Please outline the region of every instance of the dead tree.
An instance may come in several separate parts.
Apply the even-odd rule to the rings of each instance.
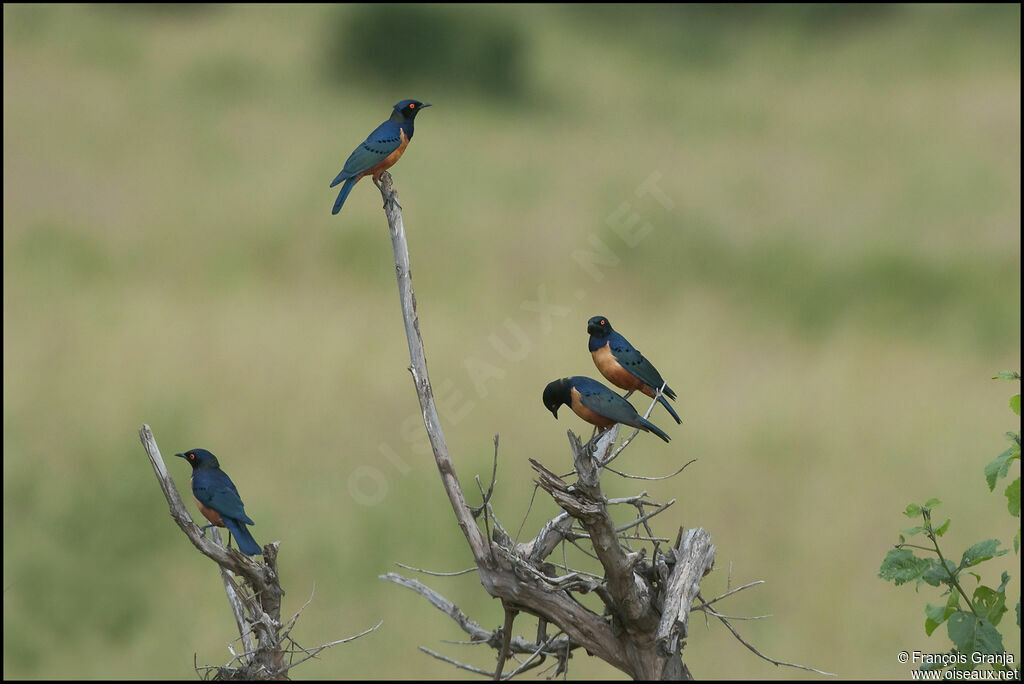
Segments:
[[[233,658],[224,666],[196,666],[197,671],[206,679],[221,680],[287,680],[290,670],[328,647],[355,639],[377,629],[380,624],[357,635],[309,649],[302,648],[291,638],[291,632],[308,601],[286,622],[281,622],[281,600],[285,593],[281,586],[277,569],[277,558],[280,542],[276,541],[263,546],[263,563],[222,544],[220,532],[216,527],[211,528],[211,537],[207,538],[189,515],[167,470],[150,427],[144,424],[139,435],[169,506],[171,516],[197,549],[218,565],[229,603],[237,624],[242,649],[238,654],[230,647]]]
[[[495,475],[487,492],[480,486],[483,503],[475,509],[468,504],[447,447],[433,397],[419,325],[401,209],[390,173],[384,172],[380,186],[392,241],[398,287],[411,361],[410,367],[427,434],[446,494],[473,555],[479,580],[491,596],[501,599],[506,616],[502,628],[487,631],[463,613],[457,606],[421,583],[390,572],[381,578],[415,590],[458,623],[474,643],[487,643],[499,653],[493,673],[466,665],[420,646],[422,650],[453,665],[498,679],[507,679],[553,658],[557,674],[564,673],[574,649],[582,648],[635,679],[693,679],[680,657],[688,632],[688,617],[694,600],[700,601],[700,609],[724,622],[740,638],[725,618],[711,604],[753,583],[706,602],[699,593],[699,582],[713,567],[715,550],[705,529],[680,530],[674,544],[663,550],[647,522],[669,507],[647,500],[646,493],[623,499],[607,499],[601,491],[600,475],[633,439],[629,437],[613,452],[619,429],[618,424],[586,444],[569,431],[576,481],[568,482],[531,458],[539,486],[565,511],[545,524],[531,541],[515,544],[498,520],[491,504]],[[549,563],[547,558],[560,544],[585,541],[603,568],[603,576]],[[512,637],[513,621],[520,612],[538,618],[536,638]],[[638,515],[632,522],[616,527],[608,510],[616,504],[635,506]],[[605,609],[600,614],[588,608],[573,595],[592,593],[599,597]],[[519,655],[526,656],[512,671],[505,672],[506,659]],[[629,546],[638,541],[651,542],[651,552]],[[760,656],[778,665],[791,665],[764,657],[746,642],[742,643]],[[627,533],[642,526],[647,536]],[[495,436],[495,474],[498,440]]]

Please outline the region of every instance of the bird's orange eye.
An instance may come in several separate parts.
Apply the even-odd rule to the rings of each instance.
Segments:
[[[606,323],[606,322],[603,318],[600,322],[600,325],[605,325]]]
[[[415,104],[410,103],[409,107],[410,109],[414,109],[415,108]]]
[[[195,459],[195,455],[194,453],[190,453],[189,452],[188,457],[190,460],[194,460]]]

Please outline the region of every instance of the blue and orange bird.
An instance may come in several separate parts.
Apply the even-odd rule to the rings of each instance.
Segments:
[[[190,482],[195,501],[201,513],[212,524],[203,528],[214,526],[227,528],[237,541],[240,550],[247,555],[259,555],[263,552],[245,525],[255,525],[244,511],[244,505],[234,484],[226,473],[220,469],[218,459],[210,452],[204,449],[193,449],[176,455],[184,459],[192,466],[193,472]]]
[[[395,104],[390,118],[378,126],[350,155],[343,168],[329,186],[334,187],[340,182],[344,181],[333,208],[332,215],[339,212],[356,182],[364,176],[371,175],[374,183],[379,185],[381,175],[399,160],[414,135],[414,119],[421,109],[432,105],[408,98]]]
[[[618,423],[653,433],[666,442],[670,441],[669,436],[657,427],[639,415],[630,402],[598,381],[582,376],[575,376],[552,381],[545,387],[542,397],[543,404],[557,420],[557,410],[564,404],[569,406],[579,417],[603,431]]]
[[[591,335],[588,347],[596,366],[603,376],[617,387],[629,391],[638,390],[649,397],[654,398],[657,390],[665,383],[662,376],[652,364],[620,334],[614,330],[605,316],[594,316],[588,320],[587,332]],[[666,385],[659,400],[677,423],[681,423],[681,419],[664,397],[676,400],[676,393]]]

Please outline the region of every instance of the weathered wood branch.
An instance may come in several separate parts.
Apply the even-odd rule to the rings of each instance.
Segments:
[[[167,470],[150,427],[143,425],[139,435],[169,506],[171,516],[196,548],[219,566],[232,608],[238,621],[239,603],[248,610],[248,615],[239,625],[239,632],[246,649],[241,669],[248,678],[275,679],[287,672],[284,652],[279,641],[281,600],[285,592],[280,586],[277,565],[278,541],[264,546],[262,564],[234,549],[227,548],[206,537],[189,515]],[[251,590],[243,593],[226,572],[243,577]],[[250,631],[257,636],[257,646],[249,651],[251,639],[248,635]]]
[[[407,244],[401,210],[391,176],[386,171],[381,178],[381,189],[393,247],[396,274],[411,363],[410,367],[420,404],[424,423],[440,474],[458,523],[478,564],[487,563],[488,551],[487,541],[476,524],[466,500],[450,457],[437,411],[427,369],[424,348],[420,331]]]
[[[559,660],[559,672],[564,671],[570,650],[579,646],[636,679],[692,679],[680,656],[688,630],[688,616],[699,593],[699,581],[713,566],[715,552],[708,533],[699,528],[680,535],[674,547],[663,553],[659,544],[669,540],[655,536],[648,521],[670,507],[645,500],[646,493],[625,499],[607,500],[601,489],[600,476],[610,462],[621,455],[639,431],[633,433],[613,452],[620,428],[616,425],[585,444],[570,431],[569,436],[577,480],[571,484],[531,458],[540,485],[565,512],[548,521],[531,541],[514,544],[495,517],[492,502],[497,462],[487,491],[477,479],[483,503],[472,509],[467,503],[444,438],[428,375],[401,209],[390,173],[384,173],[379,184],[392,240],[400,301],[410,355],[410,367],[426,430],[446,494],[473,555],[480,581],[491,596],[502,599],[507,621],[503,630],[485,631],[445,598],[418,582],[389,573],[381,578],[414,589],[452,617],[477,642],[485,642],[501,653],[494,674],[439,655],[421,646],[421,650],[464,669],[505,679],[533,666],[534,657],[566,653]],[[562,542],[570,542],[602,564],[604,577],[544,561]],[[519,610],[539,618],[536,643],[510,636],[512,619]],[[618,502],[635,505],[638,517],[625,525],[615,526],[607,507]],[[573,598],[572,592],[596,592],[607,609],[603,616],[592,611]],[[533,654],[513,672],[502,676],[500,667],[508,653]],[[568,636],[560,642],[545,640],[547,624],[556,625]],[[653,542],[650,560],[646,548],[633,552],[630,542]],[[577,544],[579,540],[589,540],[593,554]],[[487,533],[476,522],[481,515]],[[643,506],[655,506],[655,510],[644,512]]]
[[[677,548],[673,550],[675,563],[668,580],[656,635],[656,642],[659,653],[666,657],[678,652],[680,640],[684,640],[688,635],[688,619],[692,604],[698,593],[700,580],[713,568],[715,547],[711,542],[710,535],[703,529],[698,528],[688,530]]]
[[[478,526],[466,501],[446,444],[437,411],[427,369],[411,275],[411,269],[401,210],[390,173],[384,172],[380,187],[392,241],[400,301],[410,355],[410,367],[428,437],[441,478],[457,521],[465,536],[478,567],[481,583],[492,596],[504,599],[512,606],[558,625],[563,628],[572,640],[624,671],[629,672],[629,665],[622,656],[620,645],[605,619],[582,606],[565,592],[554,592],[539,582],[525,582],[517,576],[514,565],[507,554],[492,553],[491,545]]]
[[[486,643],[496,650],[500,648],[503,635],[500,630],[487,630],[471,619],[455,604],[434,590],[418,581],[393,573],[387,573],[379,578],[405,587],[421,595],[439,610],[449,616],[470,638],[472,642]],[[556,656],[567,648],[576,648],[577,644],[570,644],[569,639],[561,639],[545,644],[547,640],[536,642],[530,642],[518,636],[511,636],[509,643],[510,653],[523,654],[532,654],[543,646],[546,654]]]
[[[150,427],[144,424],[138,433],[168,504],[171,516],[195,547],[218,565],[243,646],[243,653],[237,655],[225,667],[208,667],[203,669],[216,671],[216,679],[276,680],[288,678],[288,671],[299,662],[289,662],[288,656],[297,650],[314,655],[325,648],[348,640],[343,640],[324,645],[312,651],[292,648],[293,642],[289,635],[299,613],[285,627],[281,620],[281,602],[285,593],[280,584],[277,563],[280,542],[276,541],[263,546],[263,563],[233,549],[222,546],[220,532],[214,527],[209,539],[190,517],[166,467]],[[235,581],[235,575],[243,579],[242,585]],[[237,660],[239,667],[232,666]]]

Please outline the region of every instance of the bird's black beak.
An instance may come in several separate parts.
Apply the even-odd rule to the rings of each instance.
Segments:
[[[174,455],[177,457],[179,457],[184,459],[187,458],[185,453],[178,453]]]
[[[420,106],[421,109],[424,108],[432,106],[430,103],[422,103]]]
[[[592,335],[599,333],[599,328],[595,325],[588,325],[587,332]]]
[[[557,412],[558,408],[556,407],[557,408],[549,409],[552,414],[557,421]]]

